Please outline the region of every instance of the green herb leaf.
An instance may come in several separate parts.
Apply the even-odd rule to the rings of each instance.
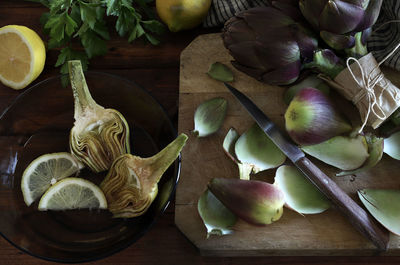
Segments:
[[[108,20],[104,19],[104,15],[111,16],[116,16],[115,29],[120,36],[127,37],[130,42],[142,37],[156,46],[159,42],[155,35],[161,34],[165,29],[164,25],[155,19],[152,4],[155,0],[45,0],[30,0],[30,1],[42,4],[49,8],[49,12],[44,13],[41,17],[40,22],[42,23],[45,34],[49,35],[49,40],[47,45],[48,49],[61,48],[60,54],[56,63],[57,67],[61,66],[61,73],[67,73],[68,71],[66,64],[67,60],[77,59],[81,59],[84,68],[87,68],[88,58],[105,54],[107,50],[106,40],[110,39]],[[77,40],[83,47],[85,52],[72,50],[71,43],[77,43]]]
[[[150,34],[146,33],[145,35],[147,40],[152,44],[154,45],[158,45],[160,43],[159,40],[158,40],[153,36]]]
[[[160,22],[156,20],[150,20],[148,21],[142,21],[142,23],[143,27],[149,31],[157,34],[161,34],[165,32],[165,26]]]
[[[50,16],[47,22],[44,27],[50,30],[50,37],[56,40],[57,41],[61,41],[64,37],[64,32],[65,32],[67,36],[71,36],[75,30],[78,26],[76,22],[69,16],[67,12],[63,12],[62,14],[58,15],[54,15]]]
[[[81,15],[81,20],[86,22],[90,27],[93,30],[97,21],[97,15],[96,8],[93,8],[97,6],[93,6],[93,4],[86,3],[84,2],[80,2],[79,5],[80,5]]]
[[[77,27],[78,27],[77,23],[66,13],[64,13],[65,19],[65,32],[66,32],[68,36],[72,36],[72,35]]]
[[[81,41],[82,44],[85,49],[86,53],[90,59],[91,57],[103,55],[107,53],[107,46],[104,40],[99,37],[93,30],[89,29],[88,29],[80,35]]]

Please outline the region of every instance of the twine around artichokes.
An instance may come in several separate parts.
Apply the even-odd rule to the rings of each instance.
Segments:
[[[379,82],[385,78],[382,72],[379,71],[377,75],[374,74],[375,71],[380,69],[380,67],[387,59],[393,55],[400,46],[400,42],[389,54],[374,67],[372,71],[367,75],[364,70],[358,59],[353,57],[349,57],[346,61],[346,65],[349,72],[354,80],[358,85],[361,89],[352,100],[353,103],[356,104],[363,98],[366,96],[368,97],[368,109],[362,125],[359,131],[360,134],[365,127],[368,121],[369,116],[371,112],[375,114],[379,119],[384,120],[388,117],[377,102],[377,94],[376,96],[374,88]],[[361,81],[357,78],[350,66],[350,62],[354,62],[359,68],[361,75]],[[383,92],[387,89],[388,85],[386,82],[378,98],[381,99]],[[396,93],[396,97],[392,96],[393,100],[400,100],[400,95]],[[376,106],[378,111],[373,108]],[[324,77],[321,78],[325,79]]]

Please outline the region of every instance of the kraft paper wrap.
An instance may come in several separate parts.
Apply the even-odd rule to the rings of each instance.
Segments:
[[[370,53],[358,60],[364,71],[365,78],[369,78],[372,80],[380,75],[381,75],[380,80],[373,88],[376,99],[376,104],[372,106],[373,101],[370,102],[367,89],[361,86],[355,81],[348,68],[339,73],[334,80],[322,76],[322,78],[335,88],[347,99],[352,101],[356,106],[360,113],[361,119],[364,123],[368,112],[369,105],[371,104],[371,110],[368,116],[367,125],[371,126],[375,129],[379,127],[400,105],[400,90],[387,79],[381,71],[378,64],[373,55]],[[362,73],[357,63],[352,63],[350,67],[355,77],[356,77],[360,84],[362,84]]]

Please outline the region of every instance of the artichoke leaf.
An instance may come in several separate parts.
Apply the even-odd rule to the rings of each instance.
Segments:
[[[365,138],[367,142],[369,155],[363,166],[357,169],[349,171],[343,171],[339,173],[336,174],[336,176],[342,176],[354,174],[367,170],[373,167],[377,164],[378,164],[381,159],[383,155],[384,143],[384,139],[382,138],[377,137],[371,134],[372,135],[366,135]]]
[[[237,221],[237,217],[227,208],[207,189],[200,197],[198,203],[198,211],[201,218],[207,230],[207,239],[212,235],[222,236],[223,235],[232,234],[233,232],[231,228]]]
[[[230,128],[230,129],[224,139],[223,144],[223,148],[225,152],[226,155],[238,166],[239,172],[239,178],[242,179],[249,180],[254,166],[246,163],[240,163],[236,157],[235,150],[235,144],[237,140],[238,140],[240,136],[237,131],[233,128]]]
[[[358,191],[359,198],[374,218],[378,220],[383,226],[393,233],[400,236],[400,190],[369,189],[364,189]]]
[[[400,132],[396,132],[389,137],[384,139],[384,153],[397,160],[400,160]]]
[[[285,199],[285,206],[301,214],[315,214],[322,213],[330,207],[330,203],[328,199],[308,180],[304,176],[298,169],[292,166],[282,165],[284,166],[279,167],[276,173],[274,185],[275,185],[283,192]]]
[[[283,153],[261,129],[255,122],[245,133],[240,136],[235,145],[235,153],[239,161],[243,164],[247,164],[253,167],[253,173],[257,173],[268,169],[275,168],[283,164],[286,159],[286,157]]]
[[[356,169],[360,167],[365,163],[369,156],[367,143],[365,137],[361,135],[359,135],[354,138],[349,137],[345,136],[337,136],[318,144],[306,146],[303,146],[302,149],[304,152],[312,156],[325,163],[340,169],[348,171]]]
[[[224,82],[230,82],[234,80],[233,72],[224,64],[219,62],[214,62],[216,63],[211,64],[209,69],[207,73],[210,77],[216,80]]]

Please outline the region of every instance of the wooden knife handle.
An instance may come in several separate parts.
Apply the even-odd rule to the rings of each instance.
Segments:
[[[370,240],[381,250],[386,250],[389,239],[389,232],[376,222],[371,215],[370,215],[353,200],[332,180],[325,174],[307,158],[303,157],[294,163],[305,175],[311,182],[313,182],[326,197],[332,201],[343,214],[347,216],[350,221],[364,236]]]

